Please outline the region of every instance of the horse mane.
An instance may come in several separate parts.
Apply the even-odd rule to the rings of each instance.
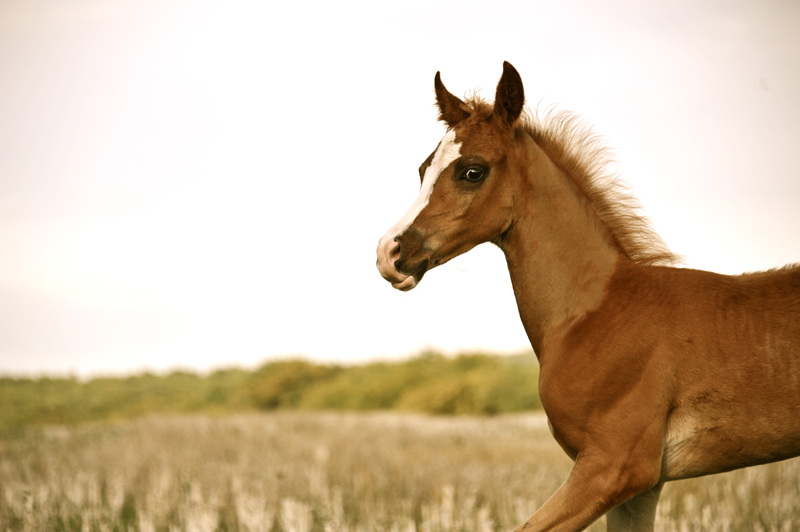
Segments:
[[[541,115],[536,111],[524,110],[518,124],[568,177],[594,208],[619,250],[636,263],[646,265],[674,265],[680,262],[680,257],[672,253],[658,234],[653,230],[650,220],[641,213],[641,204],[633,194],[629,185],[620,179],[611,168],[614,161],[611,152],[604,144],[601,138],[576,114],[551,107]],[[474,94],[464,102],[471,112],[477,112],[488,117],[492,113],[493,106]]]

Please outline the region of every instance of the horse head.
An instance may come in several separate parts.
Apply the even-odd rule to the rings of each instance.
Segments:
[[[498,240],[512,226],[514,199],[512,174],[518,171],[517,157],[510,156],[517,146],[513,141],[517,132],[515,126],[523,110],[524,94],[521,78],[513,66],[505,61],[502,76],[497,87],[494,105],[471,106],[447,91],[437,71],[434,83],[440,119],[447,125],[447,132],[435,150],[419,167],[421,186],[419,195],[401,219],[379,240],[377,266],[381,275],[397,289],[405,291],[415,288],[427,270],[442,264],[484,242]]]

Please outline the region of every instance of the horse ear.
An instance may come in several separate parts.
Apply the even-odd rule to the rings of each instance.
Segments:
[[[513,125],[520,115],[524,105],[524,91],[522,81],[520,76],[516,69],[508,62],[504,60],[503,67],[503,73],[497,87],[493,113],[503,120],[509,126]]]
[[[445,87],[441,80],[439,71],[435,76],[434,84],[438,108],[439,108],[439,119],[445,122],[448,126],[452,127],[459,122],[469,116],[469,113],[464,109],[465,105],[460,99],[449,92]]]

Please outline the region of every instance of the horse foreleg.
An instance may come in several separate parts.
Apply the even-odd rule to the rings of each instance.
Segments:
[[[610,510],[607,515],[607,532],[652,532],[654,529],[656,509],[663,485],[663,483],[659,483],[650,490],[635,496],[626,502]]]
[[[550,499],[525,523],[514,532],[534,532],[545,531],[571,532],[583,530],[607,512],[620,505],[624,507],[609,517],[608,531],[622,530],[627,531],[652,530],[652,522],[661,486],[657,485],[659,470],[657,461],[652,468],[647,463],[631,464],[615,463],[613,459],[603,460],[598,456],[593,459],[586,455],[579,456],[568,478]]]

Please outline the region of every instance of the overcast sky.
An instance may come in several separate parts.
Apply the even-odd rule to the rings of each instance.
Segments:
[[[427,274],[418,289],[397,293],[376,273],[374,252],[379,237],[404,214],[418,190],[417,168],[445,133],[434,108],[433,78],[437,69],[455,95],[478,89],[491,99],[505,59],[523,76],[529,107],[556,105],[582,114],[617,154],[618,167],[670,248],[686,257],[685,265],[729,274],[800,262],[800,5],[794,1],[688,1],[430,2],[297,2],[162,0],[0,0],[0,374],[102,374],[180,368],[204,370],[235,365],[250,367],[267,359],[297,355],[320,361],[352,362],[410,355],[428,346],[452,353],[473,348],[508,354],[527,348],[501,252],[487,244]]]

